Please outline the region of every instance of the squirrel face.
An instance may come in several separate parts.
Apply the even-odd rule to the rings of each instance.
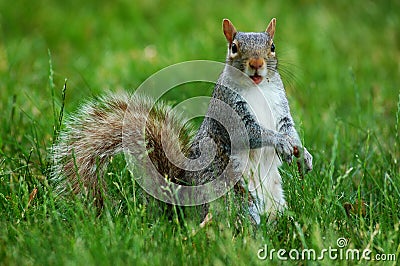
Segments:
[[[275,54],[275,47],[273,41],[275,31],[276,21],[274,17],[269,24],[265,32],[258,33],[248,32],[237,32],[232,23],[227,19],[223,19],[223,28],[224,34],[228,42],[228,50],[226,63],[240,70],[252,79],[254,83],[258,85],[277,70],[277,58]]]

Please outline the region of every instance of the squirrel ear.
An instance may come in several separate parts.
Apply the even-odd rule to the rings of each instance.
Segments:
[[[231,44],[235,35],[237,32],[234,26],[229,19],[224,19],[223,22],[223,31],[226,38],[229,43]]]
[[[266,30],[266,33],[268,33],[271,39],[271,41],[274,37],[275,30],[276,24],[276,18],[273,18],[270,22]]]

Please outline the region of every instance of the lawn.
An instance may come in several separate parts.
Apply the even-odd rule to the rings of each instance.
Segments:
[[[379,263],[383,265],[396,265],[400,255],[400,86],[400,1],[288,1],[219,1],[78,1],[1,1],[0,7],[0,265],[265,265],[271,263],[270,253],[273,248],[273,264],[323,265]],[[245,214],[239,210],[237,200],[231,192],[211,205],[215,213],[212,223],[200,229],[190,210],[182,217],[181,209],[175,208],[171,217],[163,210],[163,206],[152,200],[145,200],[133,177],[127,171],[122,156],[118,156],[108,168],[109,191],[105,206],[100,214],[88,199],[81,197],[66,201],[56,198],[48,179],[49,151],[59,124],[60,112],[65,117],[77,110],[84,101],[107,91],[134,90],[152,74],[168,66],[181,62],[200,59],[224,62],[226,47],[221,24],[223,18],[229,18],[240,31],[263,31],[272,17],[277,17],[275,45],[292,112],[302,139],[314,158],[314,170],[301,180],[294,167],[284,164],[281,170],[289,209],[274,223],[254,227]],[[172,91],[166,100],[173,104],[196,95],[210,96],[211,90],[208,84],[193,85],[190,89]],[[324,254],[324,260],[290,259],[305,250],[315,250],[317,255]],[[369,258],[376,260],[356,259],[345,260],[345,253],[349,251],[371,251]]]

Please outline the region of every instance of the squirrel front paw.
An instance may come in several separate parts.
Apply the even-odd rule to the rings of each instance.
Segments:
[[[294,152],[294,148],[295,146],[292,139],[288,135],[284,134],[281,134],[280,136],[276,138],[276,142],[274,144],[275,149],[279,156],[285,161],[289,164],[293,163],[292,162],[292,157]]]
[[[302,165],[302,163],[298,161],[298,165],[300,173],[301,172],[303,172],[303,169],[307,172],[311,171],[313,168],[313,158],[312,156],[304,146],[302,149],[302,153],[301,155],[298,147],[294,147],[294,153],[295,157],[300,158],[302,158],[304,163]]]

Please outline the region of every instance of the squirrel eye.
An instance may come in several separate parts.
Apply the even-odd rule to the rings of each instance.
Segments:
[[[237,53],[238,50],[237,47],[236,43],[232,43],[231,50],[233,54]]]
[[[275,52],[275,46],[272,42],[271,49],[270,47],[271,52]]]

